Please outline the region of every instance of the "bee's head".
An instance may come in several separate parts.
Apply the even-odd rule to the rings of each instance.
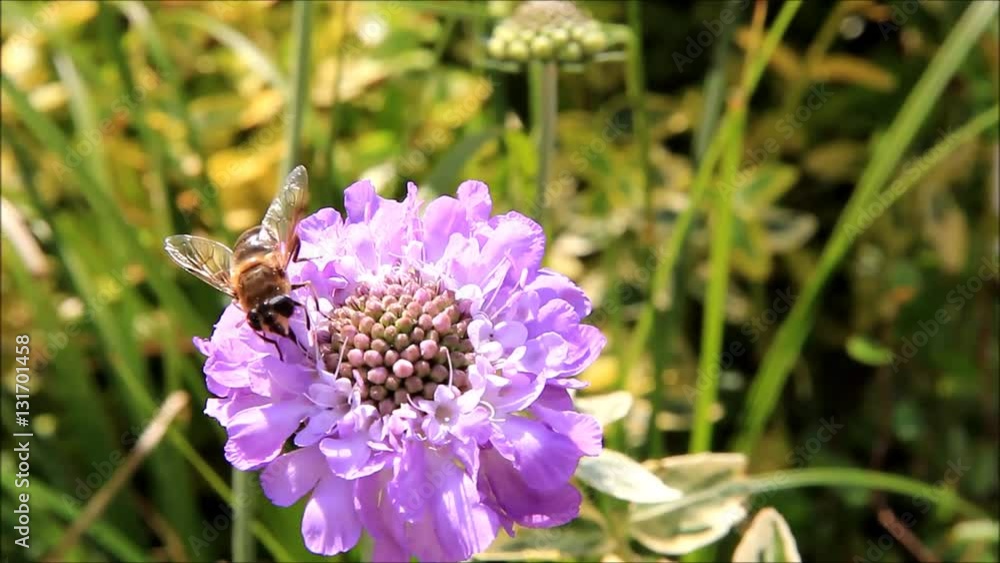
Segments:
[[[295,301],[290,297],[285,294],[274,299],[271,303],[271,307],[274,313],[285,318],[290,318],[294,313],[294,309],[296,305]]]
[[[295,303],[291,298],[280,296],[260,304],[250,314],[252,318],[248,321],[255,330],[260,330],[262,327],[268,331],[281,336],[289,336],[288,320],[294,312]]]
[[[248,322],[252,329],[259,332],[262,328],[261,319],[261,314],[255,309],[250,311],[247,317]]]

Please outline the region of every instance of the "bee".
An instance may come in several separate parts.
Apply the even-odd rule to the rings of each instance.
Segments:
[[[248,229],[239,236],[232,249],[220,242],[192,235],[180,234],[167,237],[164,242],[165,252],[182,268],[233,299],[233,303],[246,313],[246,321],[258,335],[274,345],[283,361],[283,356],[276,340],[267,335],[287,337],[300,346],[290,326],[290,320],[296,307],[306,308],[290,295],[291,291],[309,284],[292,284],[287,275],[287,266],[297,257],[300,245],[296,227],[304,214],[308,203],[308,178],[305,167],[299,165],[291,171],[264,215],[261,224]],[[308,326],[309,318],[307,310],[306,321]]]

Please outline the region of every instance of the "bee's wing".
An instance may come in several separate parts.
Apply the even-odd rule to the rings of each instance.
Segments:
[[[304,166],[299,165],[292,170],[287,177],[284,184],[269,207],[262,221],[262,233],[273,242],[278,249],[285,255],[286,259],[290,257],[298,243],[297,237],[295,233],[296,225],[305,213],[308,202],[308,176]]]
[[[230,296],[236,297],[230,282],[230,271],[232,256],[232,251],[224,244],[204,238],[190,235],[173,235],[165,239],[164,247],[166,251],[175,262],[187,271],[222,292]]]

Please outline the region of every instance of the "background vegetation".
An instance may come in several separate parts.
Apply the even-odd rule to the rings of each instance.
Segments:
[[[486,59],[490,31],[516,2],[169,2],[2,2],[2,97],[2,515],[4,560],[214,560],[254,556],[271,560],[315,560],[300,542],[301,504],[286,510],[270,506],[252,481],[230,478],[220,427],[201,413],[207,395],[192,337],[208,335],[225,302],[218,293],[173,266],[161,250],[164,235],[198,231],[227,241],[257,221],[286,171],[299,162],[309,167],[314,208],[340,205],[343,187],[369,177],[385,196],[400,197],[410,180],[433,193],[450,193],[466,177],[489,183],[497,211],[516,209],[541,221],[550,237],[546,264],[578,281],[595,302],[593,319],[611,339],[603,358],[582,376],[592,383],[579,397],[608,420],[606,446],[643,462],[673,488],[700,489],[717,476],[726,486],[696,520],[709,529],[685,527],[679,511],[638,524],[621,485],[582,475],[588,499],[584,518],[569,527],[494,545],[492,558],[670,560],[717,537],[720,543],[684,556],[729,558],[751,518],[727,525],[718,510],[775,508],[785,517],[805,560],[997,560],[998,213],[997,142],[998,40],[994,2],[579,2],[607,28],[614,57],[558,72],[557,88],[536,65],[509,69]],[[15,426],[15,334],[31,334],[31,549],[15,547]],[[166,435],[139,437],[164,403]],[[252,510],[232,510],[233,499],[257,498]],[[709,450],[732,455],[686,458],[660,459]],[[361,560],[364,546],[342,559]]]

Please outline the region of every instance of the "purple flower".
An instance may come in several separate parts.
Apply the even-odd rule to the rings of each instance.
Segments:
[[[423,206],[412,183],[403,202],[379,198],[369,182],[358,182],[346,190],[346,219],[331,209],[321,210],[299,223],[302,248],[289,273],[292,283],[309,282],[313,287],[296,290],[295,299],[308,304],[312,330],[307,332],[304,313],[298,309],[291,324],[306,352],[287,339],[280,340],[284,360],[243,321],[244,313],[232,305],[224,312],[210,340],[195,339],[206,358],[205,371],[212,397],[204,410],[228,430],[225,457],[239,470],[260,470],[263,490],[273,503],[285,507],[307,498],[302,525],[304,544],[315,553],[330,555],[352,549],[364,528],[374,539],[374,560],[463,561],[488,548],[501,527],[514,534],[513,526],[549,527],[562,525],[578,516],[582,496],[570,482],[581,456],[600,453],[602,432],[595,418],[574,412],[570,391],[585,385],[575,377],[598,357],[607,341],[597,328],[580,323],[591,311],[590,301],[569,278],[541,267],[545,241],[541,226],[516,212],[491,217],[492,203],[486,185],[471,180],[459,186],[456,197],[440,197]]]

